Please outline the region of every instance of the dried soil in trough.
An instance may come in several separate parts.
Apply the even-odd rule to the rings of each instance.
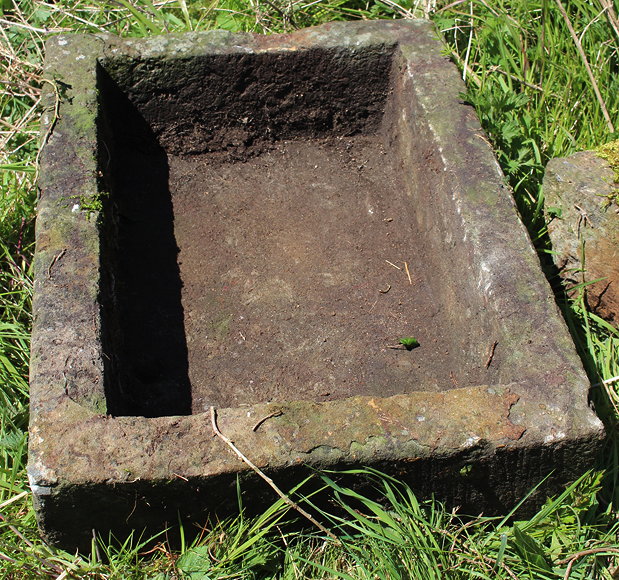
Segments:
[[[422,244],[411,227],[411,203],[398,183],[398,168],[377,137],[337,138],[278,142],[262,153],[237,162],[215,154],[169,158],[174,227],[182,285],[182,299],[193,412],[202,412],[212,405],[223,407],[270,401],[309,399],[317,401],[358,395],[386,396],[417,390],[442,390],[482,382],[483,360],[469,368],[449,348],[449,329],[441,326],[441,305],[429,288]],[[391,349],[404,336],[415,336],[422,346],[411,351]],[[408,264],[412,285],[406,273],[404,262]]]

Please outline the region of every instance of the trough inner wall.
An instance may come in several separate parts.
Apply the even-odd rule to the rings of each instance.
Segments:
[[[471,223],[467,224],[461,212],[462,182],[475,181],[467,176],[476,173],[474,158],[456,168],[459,173],[455,175],[453,165],[456,160],[451,158],[452,167],[446,167],[435,131],[428,122],[427,110],[418,100],[414,85],[401,54],[396,53],[394,70],[399,71],[394,77],[384,119],[383,133],[393,156],[397,161],[401,182],[411,208],[411,225],[416,231],[418,242],[423,248],[424,266],[429,275],[425,279],[430,294],[440,298],[442,324],[451,329],[450,346],[469,365],[485,365],[494,341],[504,342],[503,330],[498,322],[501,313],[492,308],[480,284],[481,274],[478,264],[479,258],[471,242]],[[494,348],[491,367],[477,377],[483,385],[502,382],[501,369],[503,354],[501,348]],[[436,102],[430,106],[442,107],[443,91],[449,92],[436,71],[432,70],[427,74],[433,78],[432,84],[436,86]],[[457,126],[450,126],[454,139],[460,139]],[[466,144],[460,141],[457,146],[464,149]],[[508,376],[506,382],[514,380]]]
[[[483,309],[472,286],[465,245],[457,243],[460,224],[448,217],[455,211],[435,145],[403,79],[394,46],[357,50],[313,50],[290,54],[224,55],[177,61],[106,61],[99,67],[101,156],[105,192],[109,190],[102,233],[102,308],[105,344],[108,412],[115,415],[179,415],[205,411],[210,404],[220,407],[290,399],[326,400],[360,394],[383,396],[417,390],[444,390],[494,381],[498,367],[484,368],[486,340],[479,340]],[[251,204],[239,197],[239,184],[256,185],[259,168],[280,167],[278,178],[303,170],[303,155],[311,162],[312,149],[326,168],[315,167],[316,180],[335,173],[359,194],[356,211],[375,195],[378,227],[394,237],[376,242],[363,222],[351,220],[347,201],[337,192],[328,200],[319,191],[314,200],[338,210],[332,221],[343,225],[340,235],[332,227],[333,246],[347,244],[358,263],[355,268],[338,247],[339,267],[333,268],[334,256],[324,255],[324,270],[343,273],[349,293],[326,289],[323,297],[345,305],[323,303],[300,311],[295,339],[295,295],[289,296],[291,316],[274,316],[282,305],[266,303],[259,325],[268,329],[246,346],[248,328],[242,311],[230,305],[243,296],[234,293],[219,316],[223,286],[210,280],[229,277],[235,268],[210,267],[227,248],[213,231],[224,216],[226,204],[251,213]],[[198,326],[199,349],[187,315],[200,307],[187,294],[190,271],[203,268],[204,296],[213,294],[205,325]],[[289,209],[291,222],[282,226],[289,234],[288,252],[297,227],[300,239],[308,233],[303,207],[309,212],[307,174],[304,193]],[[191,203],[192,190],[208,190],[223,175],[230,177],[231,189],[219,188],[220,203]],[[190,258],[179,227],[204,242],[203,259]],[[393,350],[399,336],[411,334],[422,340],[422,347],[410,352]],[[303,252],[317,254],[324,231],[311,233]],[[261,239],[259,235],[228,257],[232,263]],[[444,227],[454,228],[455,241],[446,248],[444,242]],[[252,195],[273,196],[268,180],[262,179],[262,189]],[[272,223],[255,223],[267,240]],[[252,227],[250,221],[235,224],[237,234]],[[403,260],[410,266],[412,285],[404,275]],[[316,279],[301,280],[301,287],[316,287]],[[331,372],[339,360],[347,361],[340,372]],[[204,221],[204,230],[191,225],[191,219]],[[400,271],[385,263],[398,258]],[[275,271],[266,284],[279,280]],[[326,187],[337,190],[337,180]],[[271,202],[287,203],[284,196]]]

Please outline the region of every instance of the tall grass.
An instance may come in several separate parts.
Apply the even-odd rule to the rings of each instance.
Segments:
[[[467,98],[475,107],[495,149],[500,162],[516,194],[516,199],[528,225],[539,226],[542,203],[541,183],[544,167],[548,159],[595,147],[616,138],[615,126],[619,121],[618,33],[615,12],[606,0],[569,0],[564,18],[559,0],[532,0],[516,2],[488,2],[475,0],[454,3],[450,9],[438,11],[435,18],[451,46],[451,54],[462,69],[468,84]],[[570,27],[575,31],[586,57],[582,57],[570,32]],[[599,100],[592,86],[588,67],[602,92]],[[605,112],[615,119],[614,124],[607,122]]]
[[[44,37],[59,32],[110,32],[128,37],[212,28],[264,33],[281,32],[337,19],[431,17],[446,37],[449,53],[460,68],[468,86],[464,98],[474,105],[515,194],[515,199],[540,253],[548,250],[543,213],[542,173],[547,159],[599,145],[617,137],[619,99],[617,2],[609,0],[459,0],[160,0],[19,0],[0,0],[0,577],[9,578],[314,578],[616,578],[619,552],[617,525],[619,450],[616,442],[619,396],[614,378],[619,374],[619,332],[586,310],[583,299],[559,298],[589,374],[595,386],[594,398],[610,430],[609,444],[598,473],[588,473],[556,499],[550,500],[533,518],[519,522],[478,517],[463,519],[432,500],[421,504],[407,488],[386,476],[365,472],[357,476],[371,478],[386,500],[380,505],[337,483],[337,478],[323,474],[324,490],[340,508],[339,515],[322,513],[339,537],[339,543],[310,532],[292,532],[286,524],[293,517],[279,500],[259,518],[210,523],[196,542],[173,553],[163,535],[147,548],[143,539],[135,537],[119,543],[111,538],[96,538],[89,554],[73,555],[51,549],[38,540],[25,472],[27,416],[27,375],[36,170],[41,67]]]

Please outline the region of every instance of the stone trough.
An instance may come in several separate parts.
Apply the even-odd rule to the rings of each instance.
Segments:
[[[236,35],[219,31],[127,41],[110,36],[56,36],[47,45],[47,77],[56,85],[45,113],[36,248],[29,475],[41,530],[48,540],[64,546],[86,545],[93,531],[159,530],[178,521],[203,522],[210,514],[225,515],[235,510],[237,479],[248,507],[268,505],[276,496],[215,432],[213,422],[250,460],[287,490],[314,468],[376,467],[406,480],[421,495],[433,495],[469,510],[505,511],[552,471],[538,495],[555,491],[589,467],[604,432],[587,401],[589,384],[500,170],[472,109],[461,102],[462,83],[429,22],[335,23],[286,35]],[[420,345],[408,351],[398,341],[413,336]]]

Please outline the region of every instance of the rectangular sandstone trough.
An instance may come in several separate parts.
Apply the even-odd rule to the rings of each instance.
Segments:
[[[44,115],[45,143],[41,163],[37,234],[29,474],[40,526],[47,539],[65,546],[88,543],[92,530],[160,529],[179,520],[197,521],[235,509],[237,477],[248,506],[274,501],[273,492],[214,434],[210,410],[215,409],[219,428],[258,466],[286,488],[308,473],[305,469],[371,465],[407,480],[417,492],[488,513],[506,510],[552,470],[543,492],[553,492],[589,467],[604,430],[587,403],[589,384],[496,161],[472,109],[458,97],[464,87],[430,24],[422,21],[337,23],[280,36],[235,35],[219,31],[125,41],[111,36],[57,36],[47,43],[47,76],[57,86]],[[396,348],[401,337],[417,338],[418,349]]]

